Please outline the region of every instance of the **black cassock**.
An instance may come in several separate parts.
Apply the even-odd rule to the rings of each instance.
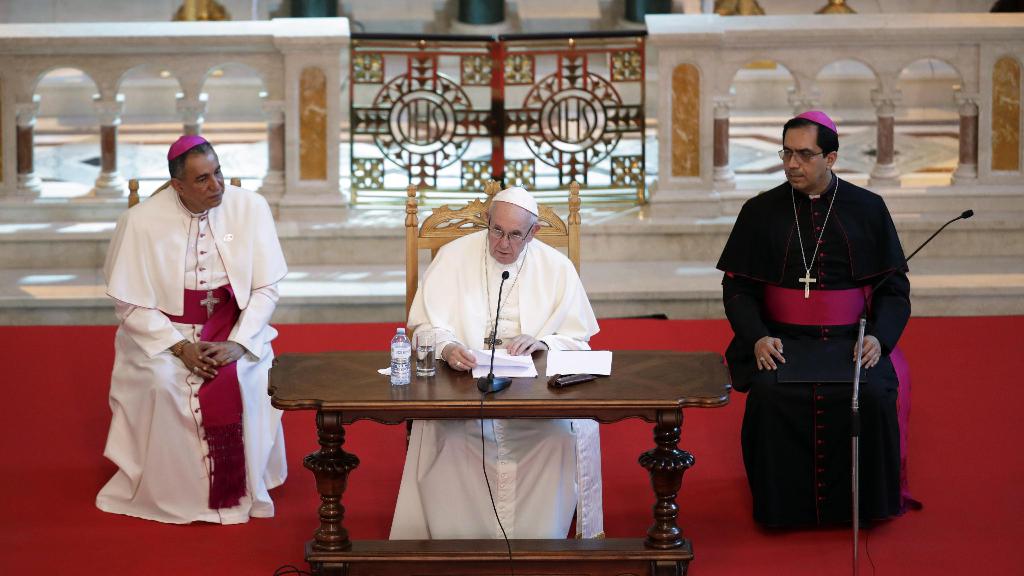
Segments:
[[[794,199],[807,263],[815,256],[810,273],[818,281],[811,285],[810,299],[855,295],[866,300],[865,289],[893,272],[867,300],[867,335],[876,336],[884,351],[881,361],[867,373],[860,392],[861,437],[860,442],[860,509],[862,521],[885,518],[901,513],[900,426],[897,415],[898,380],[890,356],[910,316],[909,285],[903,251],[889,212],[880,196],[834,177],[826,192],[814,200],[792,189],[788,183],[749,199],[742,208],[717,266],[723,273],[723,300],[734,335],[726,354],[735,390],[748,392],[742,432],[743,457],[753,498],[753,518],[763,525],[781,527],[845,523],[851,520],[850,383],[779,383],[775,371],[757,371],[753,344],[764,335],[797,340],[856,339],[856,318],[842,324],[778,321],[786,316],[765,306],[778,307],[765,295],[785,292],[797,309],[810,300],[803,300],[805,270],[794,220]]]

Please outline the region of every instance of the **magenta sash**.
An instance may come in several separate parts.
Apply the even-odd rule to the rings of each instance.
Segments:
[[[865,304],[867,291],[862,289],[832,290],[812,290],[809,298],[804,298],[804,291],[800,289],[788,289],[765,285],[765,309],[770,320],[780,323],[799,325],[813,325],[830,326],[856,324]]]
[[[230,284],[211,290],[184,290],[184,313],[179,316],[166,315],[174,323],[205,325],[211,316],[202,302],[208,298],[208,292],[212,292],[212,297],[219,302],[213,306],[215,313],[220,306],[224,306],[232,296],[230,292]]]
[[[236,362],[217,368],[217,375],[203,383],[199,391],[199,401],[203,419],[203,428],[210,455],[209,504],[210,509],[230,508],[237,505],[246,492],[245,464],[242,417],[242,402]],[[207,290],[185,290],[185,307],[182,316],[167,316],[174,322],[203,325],[200,337],[205,342],[225,342],[241,313],[229,284],[213,291],[213,295],[219,302],[214,305],[213,313],[207,317],[207,307],[199,302],[207,298]]]
[[[774,322],[802,326],[832,326],[856,324],[866,303],[870,302],[870,287],[841,290],[812,290],[809,298],[805,298],[803,289],[789,289],[765,284],[764,307],[768,319]],[[909,367],[901,350],[896,346],[889,354],[898,382],[897,413],[899,429],[901,508],[905,509],[907,505],[920,508],[920,503],[911,497],[908,486],[907,465],[909,421],[911,402],[911,383]]]

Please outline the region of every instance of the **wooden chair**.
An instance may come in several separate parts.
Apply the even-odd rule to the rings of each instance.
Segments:
[[[139,203],[140,199],[138,192],[139,186],[139,181],[136,179],[130,179],[128,183],[129,190],[128,207],[130,208]],[[169,187],[172,181],[168,180],[151,194],[155,194]],[[230,178],[230,184],[236,187],[241,187],[241,178]]]
[[[488,228],[487,213],[494,196],[500,191],[500,184],[491,180],[484,187],[486,198],[482,203],[478,198],[461,208],[453,209],[446,205],[438,208],[419,226],[418,222],[417,187],[412,185],[407,189],[406,217],[406,314],[407,318],[418,286],[419,250],[429,249],[433,258],[442,246],[455,239]],[[538,223],[541,227],[535,237],[554,247],[566,247],[570,259],[579,273],[580,267],[580,242],[579,238],[580,214],[579,184],[573,181],[569,187],[569,209],[568,222],[563,221],[550,206],[539,205]]]

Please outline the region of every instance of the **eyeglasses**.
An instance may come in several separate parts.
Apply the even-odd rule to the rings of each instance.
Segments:
[[[507,237],[510,243],[517,244],[524,241],[525,237],[521,232],[517,231],[509,232],[507,233],[496,227],[489,227],[488,229],[490,237],[499,242]]]
[[[796,151],[785,149],[783,149],[778,151],[779,158],[785,162],[790,161],[795,154],[799,161],[803,163],[810,162],[815,157],[820,155],[824,158],[824,151],[814,152],[807,150],[800,150]]]

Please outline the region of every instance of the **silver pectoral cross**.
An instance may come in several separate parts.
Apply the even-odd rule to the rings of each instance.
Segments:
[[[804,290],[804,298],[809,300],[810,292],[810,283],[815,283],[818,281],[816,279],[811,277],[809,271],[806,271],[804,277],[797,280],[805,285]]]
[[[500,338],[496,338],[492,341],[491,335],[494,331],[494,323],[489,320],[487,324],[486,335],[484,341],[485,349],[489,350],[501,345],[504,341]]]
[[[222,302],[213,296],[213,291],[208,289],[207,293],[206,298],[198,302],[202,305],[206,307],[207,311],[208,318],[212,316],[214,310],[215,304]]]

